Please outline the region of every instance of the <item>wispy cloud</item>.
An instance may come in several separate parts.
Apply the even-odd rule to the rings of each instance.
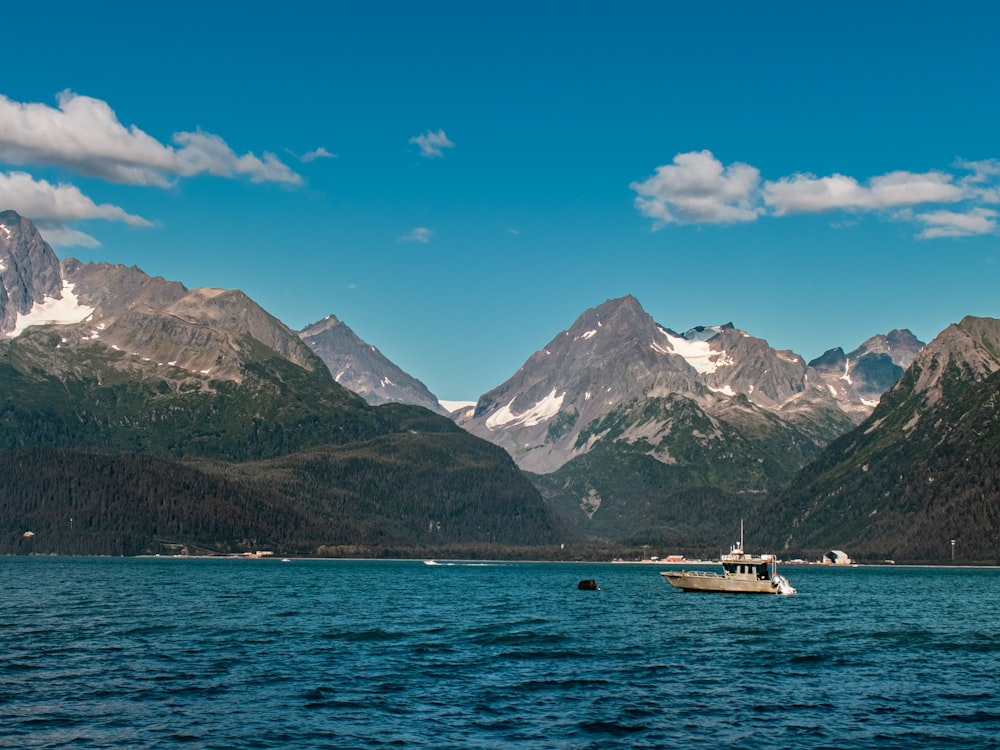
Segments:
[[[970,172],[963,180],[963,184],[974,198],[984,203],[993,204],[1000,204],[1000,159],[989,159],[978,161],[968,161],[960,160],[955,163],[956,168]]]
[[[979,207],[964,213],[942,210],[918,214],[914,218],[927,226],[917,237],[927,239],[951,237],[964,237],[995,233],[998,228],[998,211]]]
[[[448,138],[443,130],[439,130],[436,132],[429,131],[425,133],[414,137],[408,141],[412,144],[419,145],[421,156],[429,158],[443,157],[443,148],[454,148],[454,143]]]
[[[669,224],[726,224],[754,221],[761,216],[782,217],[795,214],[843,211],[851,213],[875,212],[893,219],[919,222],[924,228],[916,236],[921,239],[970,236],[997,232],[997,212],[982,206],[1000,202],[1000,160],[956,161],[952,171],[933,170],[921,173],[899,170],[872,177],[864,182],[839,173],[824,177],[801,173],[761,182],[759,170],[746,164],[736,163],[725,166],[709,150],[677,154],[671,164],[657,167],[655,175],[630,185],[637,194],[635,205],[642,214],[654,220],[654,230]],[[939,207],[932,211],[914,212],[916,206]]]
[[[298,157],[301,162],[308,163],[321,159],[332,158],[337,158],[337,155],[330,152],[323,147],[319,147]]]
[[[424,244],[429,243],[433,234],[433,231],[425,227],[416,227],[411,230],[399,238],[401,242],[414,242]]]
[[[93,248],[100,247],[101,243],[94,237],[82,231],[57,223],[52,223],[40,220],[34,223],[45,241],[54,247],[84,247]]]

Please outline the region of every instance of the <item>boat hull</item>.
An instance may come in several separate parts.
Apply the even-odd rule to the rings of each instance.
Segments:
[[[673,586],[685,592],[731,593],[769,594],[774,595],[788,593],[787,586],[782,586],[783,582],[787,584],[781,577],[776,576],[770,579],[756,579],[725,576],[714,573],[687,571],[670,571],[660,573]]]

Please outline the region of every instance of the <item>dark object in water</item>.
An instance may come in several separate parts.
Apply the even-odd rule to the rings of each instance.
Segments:
[[[578,584],[578,590],[601,590],[594,579],[587,579],[581,580]]]

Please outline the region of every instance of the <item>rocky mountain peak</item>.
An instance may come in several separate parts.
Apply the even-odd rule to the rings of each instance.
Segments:
[[[449,415],[447,411],[423,383],[407,373],[388,359],[375,347],[365,342],[348,326],[333,315],[329,315],[303,329],[298,334],[302,341],[324,362],[336,381],[374,405],[389,403],[404,403],[422,406],[442,415]]]
[[[878,334],[869,338],[855,349],[846,354],[841,346],[828,350],[821,356],[809,362],[809,366],[814,368],[830,389],[838,394],[846,404],[852,405],[861,413],[874,407],[884,393],[900,378],[907,367],[912,363],[924,346],[908,329],[895,329],[886,334]]]
[[[343,325],[335,315],[331,314],[318,321],[308,326],[300,331],[299,335],[304,338],[318,336],[325,332]]]
[[[54,373],[77,367],[72,351],[104,346],[117,369],[151,373],[164,373],[166,368],[179,368],[176,382],[190,378],[206,384],[211,380],[242,381],[247,363],[256,359],[263,350],[251,351],[259,344],[308,371],[321,366],[312,353],[294,333],[239,290],[209,289],[187,290],[182,284],[148,276],[136,267],[96,263],[83,263],[71,258],[61,263],[30,221],[11,211],[0,212],[0,329],[6,338],[21,342],[23,351],[36,350],[36,366]],[[44,327],[60,328],[60,351],[47,353],[37,347],[44,337]],[[37,330],[39,342],[22,341],[33,338]]]
[[[909,366],[924,347],[924,343],[918,340],[912,332],[906,329],[893,329],[887,334],[878,334],[868,339],[847,356],[856,359],[866,355],[883,354],[887,355],[892,362],[905,370]]]
[[[942,396],[943,380],[950,370],[956,370],[973,380],[978,381],[1000,369],[1000,319],[967,316],[958,323],[950,325],[919,353],[914,362],[918,375],[914,388],[915,394],[922,394],[927,404],[934,404]]]
[[[28,315],[36,303],[42,304],[45,300],[62,300],[63,293],[59,261],[51,247],[43,239],[31,221],[10,210],[0,212],[0,334],[8,334],[16,329],[19,317]]]

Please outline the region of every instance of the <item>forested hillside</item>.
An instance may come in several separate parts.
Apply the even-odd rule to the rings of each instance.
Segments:
[[[263,462],[229,463],[203,461],[177,462],[145,455],[83,453],[48,447],[0,452],[0,554],[18,553],[128,555],[147,553],[274,551],[279,554],[391,554],[440,545],[528,545],[556,543],[556,536],[551,520],[525,478],[499,449],[455,432],[429,435],[402,433],[343,448],[329,446]]]
[[[968,319],[944,332],[909,369],[864,425],[834,442],[790,484],[758,531],[789,553],[815,553],[825,547],[842,547],[858,559],[913,561],[954,561],[1000,563],[1000,371],[995,371],[1000,351],[997,345],[1000,321]]]

